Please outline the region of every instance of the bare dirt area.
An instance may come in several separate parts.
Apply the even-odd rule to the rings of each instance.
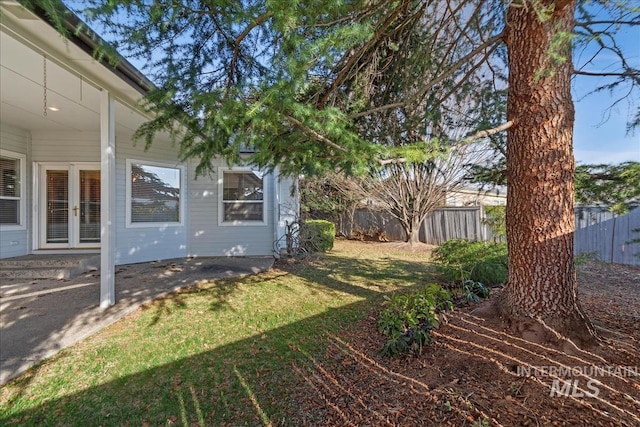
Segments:
[[[509,333],[499,319],[475,317],[472,307],[454,310],[433,334],[433,342],[420,357],[384,358],[378,353],[384,338],[377,332],[375,311],[353,329],[329,336],[329,345],[326,353],[305,376],[306,383],[299,395],[304,403],[298,410],[303,425],[405,426],[640,426],[640,288],[640,268],[591,262],[579,266],[580,298],[583,308],[603,337],[602,344],[588,351],[575,350],[568,354],[551,347],[525,341]]]

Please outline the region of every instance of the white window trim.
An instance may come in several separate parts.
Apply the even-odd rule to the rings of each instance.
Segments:
[[[27,226],[27,207],[26,203],[27,199],[26,170],[26,155],[21,153],[0,149],[0,156],[18,160],[20,172],[20,189],[19,208],[20,212],[19,219],[19,224],[0,224],[0,231],[9,231],[26,230]]]
[[[186,180],[185,166],[181,164],[172,164],[146,160],[126,159],[126,215],[126,228],[147,228],[170,227],[182,227],[185,223],[185,210]],[[179,222],[131,222],[131,190],[132,192],[131,176],[132,164],[138,164],[165,168],[176,169],[180,170],[180,183]]]
[[[258,170],[247,167],[236,167],[238,166],[229,168],[218,167],[218,226],[259,226],[263,227],[268,225],[267,218],[268,206],[268,192],[267,177],[272,175],[267,173],[263,173],[263,219],[250,221],[244,220],[224,221],[224,206],[223,195],[224,189],[223,185],[225,172],[254,172]]]

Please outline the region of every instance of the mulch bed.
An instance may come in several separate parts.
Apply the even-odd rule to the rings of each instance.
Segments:
[[[580,300],[585,311],[604,336],[602,344],[590,351],[574,350],[571,355],[547,346],[532,343],[511,335],[499,320],[475,317],[471,307],[457,310],[448,316],[447,322],[433,332],[433,342],[420,357],[384,358],[378,353],[384,339],[376,330],[376,311],[351,330],[328,336],[329,345],[323,359],[312,362],[312,368],[297,368],[303,382],[295,397],[297,404],[295,417],[300,425],[355,426],[640,426],[640,377],[633,374],[640,370],[640,268],[589,262],[579,268]],[[544,370],[536,373],[530,367]]]

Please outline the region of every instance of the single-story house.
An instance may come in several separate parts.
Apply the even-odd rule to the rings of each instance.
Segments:
[[[184,257],[213,256],[277,256],[277,242],[283,239],[286,223],[297,218],[298,205],[295,179],[279,176],[278,171],[268,173],[242,166],[230,167],[220,158],[213,176],[195,177],[197,159],[181,162],[178,155],[179,149],[167,136],[158,136],[148,150],[132,141],[133,132],[146,120],[137,105],[152,83],[125,59],[115,67],[92,58],[96,40],[82,32],[65,41],[45,15],[27,10],[16,1],[3,1],[0,6],[0,259],[30,254],[100,252],[101,282],[101,306],[115,304],[114,265]],[[72,34],[81,22],[74,15],[67,22]]]

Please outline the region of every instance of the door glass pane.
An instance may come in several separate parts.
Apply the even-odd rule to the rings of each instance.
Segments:
[[[79,178],[80,194],[79,219],[79,237],[80,243],[100,243],[100,171],[96,170],[81,170]]]
[[[68,187],[68,170],[46,170],[47,215],[46,243],[68,243],[68,216],[69,212]]]

